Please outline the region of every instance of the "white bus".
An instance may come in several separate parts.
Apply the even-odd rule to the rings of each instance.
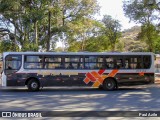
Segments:
[[[12,86],[27,86],[29,91],[38,91],[40,87],[55,86],[83,86],[100,87],[106,90],[113,90],[118,88],[118,86],[125,85],[138,85],[154,83],[154,54],[149,52],[90,52],[3,52],[3,61],[2,84],[3,87]]]

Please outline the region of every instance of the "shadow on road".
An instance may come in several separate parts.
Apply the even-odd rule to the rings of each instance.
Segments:
[[[65,87],[60,87],[56,88],[58,87],[46,88],[48,87],[38,90],[40,91],[32,92],[28,91],[28,89],[22,88],[10,88],[0,89],[0,92],[4,93],[7,92],[5,93],[10,92],[23,92],[36,93],[40,92],[43,93],[48,92],[46,93],[51,92],[60,92],[65,93],[63,92],[68,93],[66,92],[73,94],[71,93],[79,92],[76,94],[81,94],[79,93],[83,92],[83,94],[88,92],[92,93],[92,91],[94,95],[95,91],[97,93],[103,93],[108,92],[106,93],[111,92],[116,92],[127,91],[125,92],[130,91],[143,91],[146,89],[142,88],[132,88],[122,87],[116,90],[110,91],[108,91],[96,88],[89,88],[85,87],[87,88],[81,87],[83,88],[77,87],[73,87],[75,88],[71,87],[72,88]]]
[[[159,97],[160,89],[157,87],[151,87],[142,86],[138,87],[122,87],[117,90],[113,91],[107,91],[91,88],[64,88],[60,87],[45,88],[37,92],[30,92],[25,88],[16,88],[0,89],[0,110],[18,110],[22,111],[27,110],[41,110],[45,111],[47,110],[51,111],[58,110],[62,110],[66,111],[75,110],[84,111],[82,110],[101,111],[105,111],[109,110],[114,111],[125,111],[146,110],[152,110],[156,111],[160,110],[159,105],[160,107],[160,102]]]

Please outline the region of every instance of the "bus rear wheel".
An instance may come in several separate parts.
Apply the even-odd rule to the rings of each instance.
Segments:
[[[117,85],[115,80],[111,78],[106,79],[103,83],[103,89],[106,90],[111,91],[117,89]]]
[[[32,79],[30,81],[29,79],[27,86],[29,91],[38,91],[40,87],[38,80]]]

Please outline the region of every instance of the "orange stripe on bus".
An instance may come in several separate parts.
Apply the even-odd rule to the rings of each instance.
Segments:
[[[97,73],[98,72],[93,71],[91,73],[96,79],[97,77],[97,79],[100,83],[101,85],[104,79]]]
[[[90,81],[90,79],[86,77],[84,80],[84,81],[87,85]]]
[[[100,75],[104,73],[105,70],[103,69],[104,70],[99,70],[98,72]]]
[[[117,74],[118,70],[119,69],[117,69],[113,70],[110,74],[109,72],[108,77],[113,77]]]
[[[94,77],[91,73],[87,73],[86,76],[93,82],[97,81],[96,80]]]
[[[86,73],[86,79],[85,77],[84,81],[87,85],[90,81],[93,82],[92,88],[93,87],[97,87],[103,83],[104,79],[106,79],[108,77],[114,77],[117,73],[119,70],[117,69],[112,70],[108,75],[103,75],[103,74],[105,70],[99,70],[98,72],[94,71],[93,70],[90,74],[90,72]]]
[[[93,87],[97,87],[101,84],[99,83],[101,82],[98,81],[94,82],[95,83],[91,86]]]

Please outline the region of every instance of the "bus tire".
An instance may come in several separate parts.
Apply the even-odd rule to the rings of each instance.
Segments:
[[[30,79],[28,82],[27,86],[29,91],[35,92],[33,91],[38,91],[40,87],[40,85],[38,81],[39,80],[34,79]]]
[[[117,89],[117,85],[115,80],[112,78],[108,78],[104,80],[103,85],[103,89],[106,90],[111,91]]]

